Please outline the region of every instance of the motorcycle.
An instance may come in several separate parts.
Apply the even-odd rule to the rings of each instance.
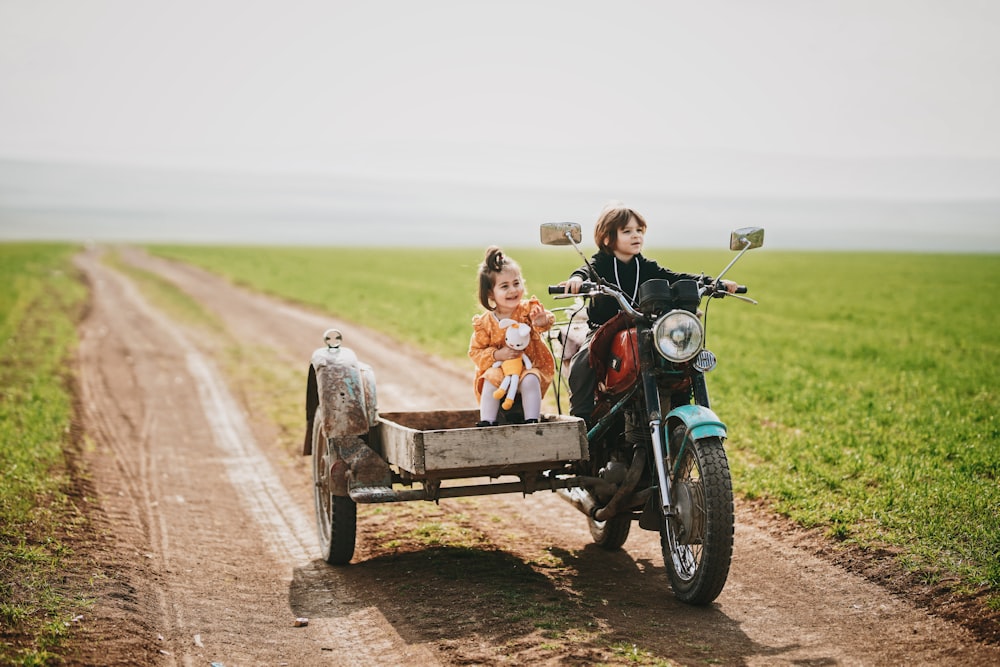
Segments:
[[[586,515],[593,540],[600,546],[611,551],[624,545],[635,519],[640,528],[658,532],[664,561],[675,597],[692,605],[705,605],[716,599],[726,584],[732,556],[734,529],[733,497],[730,470],[724,446],[728,428],[712,410],[705,375],[718,364],[715,355],[705,347],[705,314],[712,299],[734,298],[756,304],[742,284],[730,295],[719,280],[748,250],[763,246],[764,229],[753,227],[732,231],[729,247],[739,253],[714,280],[704,275],[698,280],[649,280],[640,286],[635,300],[591,271],[592,281],[584,282],[578,294],[564,294],[563,286],[548,286],[553,298],[615,298],[622,311],[590,334],[590,362],[597,376],[595,409],[587,425],[588,459],[577,464],[582,483],[558,489],[557,493]],[[574,223],[546,223],[541,226],[541,241],[548,245],[572,245],[590,267],[589,261],[580,249],[581,225]],[[568,329],[561,332],[564,342],[572,339]],[[586,483],[597,477],[604,484]]]
[[[690,604],[709,604],[724,588],[732,553],[734,525],[731,479],[723,444],[728,430],[711,409],[704,375],[716,365],[715,356],[703,347],[705,331],[700,306],[705,298],[748,298],[726,293],[719,282],[705,276],[699,281],[648,281],[640,287],[636,303],[614,286],[599,280],[583,285],[585,299],[603,295],[617,300],[623,312],[590,335],[590,357],[599,363],[597,402],[591,424],[573,415],[544,414],[538,423],[524,423],[513,412],[496,427],[476,428],[479,410],[379,411],[374,368],[360,360],[335,328],[323,332],[323,346],[314,351],[307,371],[303,455],[311,457],[316,519],[322,560],[340,567],[353,561],[357,533],[357,504],[418,501],[512,493],[555,492],[586,514],[594,541],[605,549],[618,549],[626,542],[633,519],[644,529],[659,531],[663,555],[675,596]],[[541,226],[542,243],[574,246],[580,255],[580,224],[548,223]],[[719,278],[748,250],[763,245],[763,229],[747,228],[732,232],[731,247],[740,252]],[[579,319],[571,315],[562,332],[564,345],[583,343]],[[562,295],[563,287],[549,287],[559,299]]]

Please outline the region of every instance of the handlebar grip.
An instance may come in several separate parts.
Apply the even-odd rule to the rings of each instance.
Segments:
[[[748,291],[748,287],[745,285],[738,285],[735,291],[736,294],[746,294]]]
[[[585,294],[590,292],[596,288],[597,284],[590,281],[584,281],[580,283],[579,294]],[[566,288],[562,285],[548,285],[548,294],[564,294]],[[569,292],[566,294],[574,294]]]

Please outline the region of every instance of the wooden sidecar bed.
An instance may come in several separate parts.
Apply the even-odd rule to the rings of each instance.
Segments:
[[[403,485],[421,484],[423,488],[405,489],[380,487],[352,488],[349,495],[354,501],[365,503],[410,500],[435,500],[439,498],[517,492],[530,493],[536,490],[565,488],[567,481],[543,475],[543,471],[558,470],[589,457],[584,421],[576,417],[546,414],[539,423],[478,428],[472,425],[480,418],[477,410],[460,411],[392,412],[379,414],[378,425],[369,431],[369,446],[389,464],[394,482]],[[462,486],[441,486],[444,480],[483,478],[497,479],[504,476],[517,476],[517,482],[492,482]]]

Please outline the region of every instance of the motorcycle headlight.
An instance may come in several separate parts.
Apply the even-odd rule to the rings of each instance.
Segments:
[[[654,325],[653,331],[657,350],[666,359],[673,362],[685,362],[695,357],[702,348],[704,337],[704,330],[701,322],[694,314],[681,310],[674,310],[661,317]]]

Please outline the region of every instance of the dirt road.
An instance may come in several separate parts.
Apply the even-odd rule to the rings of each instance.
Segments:
[[[93,520],[104,532],[93,548],[95,586],[101,594],[91,616],[83,619],[77,664],[258,665],[652,664],[657,660],[679,664],[780,665],[1000,664],[1000,647],[977,643],[969,633],[818,557],[750,508],[739,506],[733,567],[727,587],[714,605],[701,610],[672,601],[655,534],[635,529],[623,551],[612,554],[593,547],[582,515],[550,493],[359,508],[358,550],[352,565],[335,569],[318,560],[308,461],[274,445],[276,427],[246,405],[221,372],[216,344],[153,308],[130,281],[86,253],[78,261],[93,286],[93,303],[83,327],[78,367]],[[341,327],[348,345],[376,370],[381,411],[472,407],[468,373],[415,355],[382,336],[241,290],[201,271],[129,252],[124,257],[168,279],[222,320],[232,339],[246,342],[247,355],[264,348],[303,373],[324,329]],[[406,537],[429,520],[467,535],[479,546],[472,552],[436,547]],[[569,622],[562,628],[538,627],[529,612],[564,609]]]

